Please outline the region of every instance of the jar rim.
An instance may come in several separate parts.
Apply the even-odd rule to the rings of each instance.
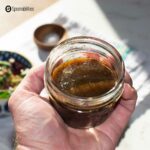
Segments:
[[[120,63],[121,61],[121,66],[122,70],[121,75],[117,81],[117,85],[116,83],[115,86],[105,93],[102,94],[98,96],[87,97],[77,96],[69,94],[67,94],[63,92],[58,88],[57,87],[52,81],[51,75],[49,78],[51,81],[51,83],[48,79],[48,84],[50,84],[54,90],[58,92],[63,96],[68,98],[69,99],[74,99],[72,100],[76,103],[81,102],[92,102],[94,99],[94,103],[97,100],[101,99],[102,101],[102,103],[107,102],[108,96],[109,95],[114,92],[115,92],[117,88],[119,90],[117,90],[118,92],[121,87],[119,85],[123,82],[125,71],[124,63],[120,54],[115,47],[110,44],[107,42],[101,39],[95,37],[89,36],[75,36],[77,37],[73,37],[66,40],[62,42],[58,45],[51,51],[53,51],[62,46],[68,44],[76,42],[83,40],[92,40],[94,42],[98,42],[100,47],[101,45],[99,44],[102,44],[115,53],[119,59]],[[49,62],[50,55],[49,55],[46,62],[45,69],[45,73],[47,70],[47,66]],[[45,80],[46,78],[46,73],[45,74]]]

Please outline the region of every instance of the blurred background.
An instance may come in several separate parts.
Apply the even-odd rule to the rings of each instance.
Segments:
[[[78,0],[42,0],[44,1],[36,0],[27,1],[19,0],[1,0],[0,3],[0,50],[8,50],[14,49],[23,54],[29,59],[33,61],[32,64],[38,64],[45,60],[48,54],[48,53],[39,51],[34,42],[33,41],[33,31],[39,26],[46,23],[52,23],[54,22],[64,26],[67,30],[69,36],[74,36],[77,32],[81,35],[94,35],[112,42],[120,51],[125,61],[126,66],[132,77],[139,96],[136,109],[125,132],[122,137],[116,149],[119,150],[142,150],[140,149],[149,150],[150,148],[149,136],[150,134],[150,65],[150,50],[149,46],[150,40],[150,0]],[[10,114],[4,117],[0,117],[0,150],[11,150],[14,137],[13,123]],[[25,11],[7,12],[5,9],[7,5],[18,7],[22,7],[25,6],[35,8],[31,11]]]
[[[32,1],[24,0],[26,1],[22,0],[3,0],[1,1],[0,2],[0,9],[1,7],[0,14],[0,22],[1,20],[0,29],[0,36],[1,36],[10,31],[14,28],[16,27],[27,20],[35,15],[44,9],[48,7],[58,0],[44,0],[42,3],[41,0],[30,0]],[[5,11],[6,6],[9,6],[7,5],[14,6],[26,6],[33,7],[34,9],[34,11],[29,11],[25,12],[21,11],[18,13],[14,13],[16,12],[10,13]]]

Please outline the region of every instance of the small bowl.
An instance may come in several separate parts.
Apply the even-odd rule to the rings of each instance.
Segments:
[[[43,25],[37,28],[34,32],[34,40],[36,44],[40,49],[44,50],[49,51],[58,44],[66,38],[66,29],[60,25],[56,24],[47,24]]]

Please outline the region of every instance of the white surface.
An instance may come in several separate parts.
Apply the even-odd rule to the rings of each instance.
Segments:
[[[118,38],[123,36],[118,34],[120,33],[116,30],[115,32],[116,26],[113,27],[113,22],[117,17],[117,22],[123,30],[121,34],[125,33],[126,37],[123,37],[123,40],[129,40],[126,31],[127,29],[129,37],[130,37],[130,26],[128,26],[128,21],[129,23],[135,18],[133,16],[140,17],[140,14],[135,12],[131,13],[134,9],[138,10],[137,8],[139,0],[128,0],[122,4],[118,0],[114,0],[105,2],[101,0],[67,0],[62,0],[57,3],[51,7],[45,10],[41,13],[14,30],[5,36],[0,39],[0,49],[5,50],[14,50],[21,53],[30,59],[34,65],[38,65],[45,57],[46,53],[42,53],[38,51],[36,46],[33,41],[33,32],[37,26],[47,23],[50,23],[57,18],[60,13],[66,14],[68,17],[82,25],[86,26],[93,31],[101,35],[110,38],[108,39],[121,40]],[[127,57],[126,64],[130,71],[134,68],[135,70],[131,72],[132,76],[136,79],[135,86],[140,89],[140,97],[138,101],[137,109],[134,114],[131,120],[131,125],[126,131],[125,135],[117,149],[118,150],[142,150],[140,149],[149,150],[150,148],[149,140],[150,130],[150,114],[149,107],[150,109],[150,104],[149,100],[150,96],[145,97],[145,93],[149,93],[150,86],[149,82],[150,72],[150,68],[147,61],[150,55],[149,54],[148,46],[141,50],[141,53],[135,51]],[[133,35],[131,37],[137,39],[138,42],[144,43],[145,39],[141,36],[137,37],[138,35],[133,33],[137,30],[136,29],[132,30]],[[138,32],[141,34],[144,33],[145,37],[149,37],[149,31],[145,32],[145,31],[142,27],[142,31]],[[124,22],[121,18],[125,18],[125,24],[119,24],[119,16],[120,20]],[[145,0],[143,2],[146,7],[142,9],[148,10],[148,3],[145,4]],[[132,46],[138,48],[138,44],[134,41]],[[97,2],[104,5],[101,6],[97,6]],[[142,50],[143,51],[147,52],[147,55],[142,54]],[[122,13],[129,8],[128,12],[124,14]],[[86,31],[83,26],[82,30]],[[106,9],[105,9],[104,4],[106,4]],[[101,10],[106,10],[105,13]],[[141,84],[145,85],[143,88]],[[108,17],[111,20],[107,20]]]
[[[1,49],[17,49],[19,44],[20,45],[27,40],[30,40],[33,35],[33,32],[36,27],[40,25],[45,23],[49,23],[61,12],[65,14],[72,19],[77,21],[78,22],[87,26],[94,31],[99,32],[104,34],[109,35],[116,38],[118,37],[116,33],[114,31],[107,19],[105,17],[105,15],[104,15],[96,4],[95,1],[91,0],[65,0],[60,0],[57,4],[53,5],[49,10],[49,8],[44,11],[35,17],[34,17],[25,23],[21,26],[16,28],[16,29],[9,33],[1,39]],[[17,43],[15,42],[14,41],[14,40],[18,42]],[[22,29],[22,28],[24,28],[23,32]],[[23,34],[18,34],[21,33]],[[9,38],[9,42],[8,40]]]

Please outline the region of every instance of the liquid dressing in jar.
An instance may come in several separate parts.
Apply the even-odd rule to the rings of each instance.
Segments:
[[[124,70],[124,64],[120,55],[115,48],[106,42],[102,40],[96,38],[90,37],[76,37],[67,40],[63,42],[53,49],[50,54],[48,58],[46,63],[45,76],[45,84],[50,96],[50,102],[62,118],[66,124],[74,128],[87,128],[94,127],[105,121],[109,116],[115,108],[123,90]]]

